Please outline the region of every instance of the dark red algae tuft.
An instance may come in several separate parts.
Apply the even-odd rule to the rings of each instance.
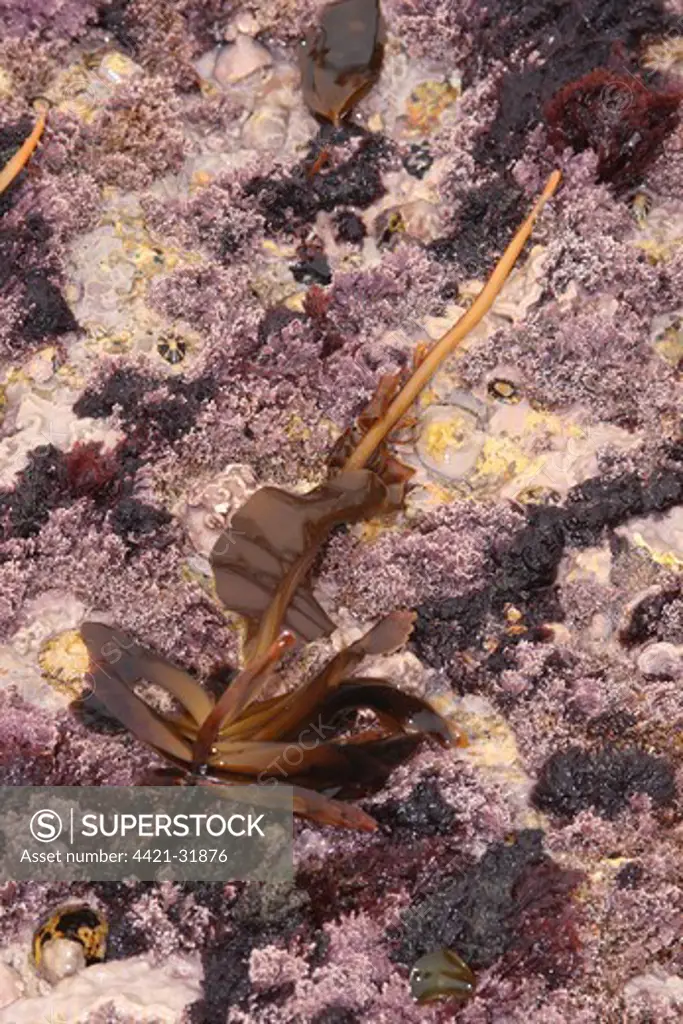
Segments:
[[[115,453],[103,450],[101,443],[95,442],[77,442],[64,458],[66,472],[71,492],[76,497],[90,497],[99,500],[108,495],[119,474],[119,468]]]
[[[659,91],[651,88],[634,74],[618,73],[603,68],[594,70],[563,87],[546,106],[545,113],[551,141],[559,151],[568,146],[578,153],[592,148],[598,155],[598,179],[613,184],[619,191],[639,183],[649,165],[658,154],[665,139],[679,123],[678,110],[683,92]]]

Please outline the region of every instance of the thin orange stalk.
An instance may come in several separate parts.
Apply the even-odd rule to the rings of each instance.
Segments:
[[[489,310],[499,293],[531,234],[536,220],[546,202],[552,197],[561,180],[561,173],[557,170],[550,176],[542,194],[529,215],[519,229],[497,265],[487,283],[470,308],[450,330],[437,341],[392,403],[385,414],[365,435],[345,463],[344,470],[364,468],[382,441],[401,419],[440,366],[456,347],[477,325]]]
[[[20,148],[0,172],[0,194],[8,188],[27,163],[37,146],[45,127],[48,107],[44,107],[39,114],[33,129]]]
[[[330,154],[329,148],[325,147],[319,153],[315,161],[308,170],[308,177],[313,178],[329,160]]]

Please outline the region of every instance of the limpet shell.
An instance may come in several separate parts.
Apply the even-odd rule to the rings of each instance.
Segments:
[[[430,406],[421,419],[416,448],[417,455],[426,469],[449,480],[463,480],[474,470],[486,440],[485,425],[485,406],[471,395],[456,393],[453,397],[453,404]]]

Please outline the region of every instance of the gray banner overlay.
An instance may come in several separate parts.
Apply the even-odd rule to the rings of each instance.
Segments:
[[[291,788],[282,786],[173,787],[0,787],[0,880],[55,881],[117,881],[131,879],[146,881],[218,881],[245,880],[290,881],[293,875],[292,846],[293,825]]]

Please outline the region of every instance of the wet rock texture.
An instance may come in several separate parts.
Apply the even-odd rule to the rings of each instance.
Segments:
[[[94,900],[110,920],[109,963],[65,978],[60,1000],[79,999],[83,1020],[135,1024],[146,989],[158,1018],[188,1024],[442,1024],[606,1024],[680,1021],[683,1004],[682,746],[683,554],[681,408],[683,238],[682,18],[681,0],[422,0],[383,0],[386,37],[381,76],[348,120],[337,126],[313,118],[299,83],[299,45],[324,8],[322,0],[250,0],[228,5],[200,0],[0,0],[0,167],[30,133],[38,94],[52,101],[46,133],[30,164],[0,197],[0,776],[6,785],[130,785],[144,777],[154,759],[92,701],[77,701],[75,630],[93,610],[205,679],[225,679],[238,656],[237,630],[212,597],[205,554],[242,499],[264,482],[306,489],[320,481],[330,449],[385,375],[408,367],[418,342],[441,335],[471,301],[553,166],[564,180],[494,311],[435,381],[396,449],[417,471],[406,509],[389,520],[336,531],[316,566],[317,597],[348,632],[397,607],[418,611],[409,649],[390,662],[398,684],[427,694],[471,736],[468,748],[421,751],[365,804],[382,828],[369,836],[296,824],[296,884],[275,889],[236,884],[0,885],[0,1021],[48,1019],[43,997],[21,978],[13,944],[64,899]],[[478,982],[468,1001],[415,1005],[408,978],[416,960],[446,946],[472,967]]]

